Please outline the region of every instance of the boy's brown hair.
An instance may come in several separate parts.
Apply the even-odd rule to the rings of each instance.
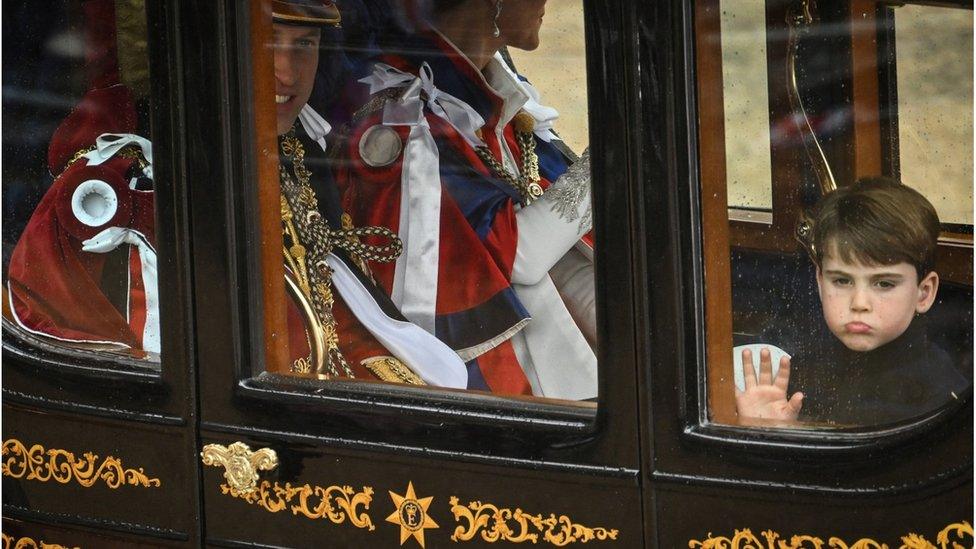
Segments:
[[[811,256],[817,267],[821,269],[824,256],[833,249],[840,255],[839,259],[845,262],[855,261],[871,265],[891,265],[904,262],[914,265],[919,281],[934,270],[940,226],[939,218],[932,204],[917,191],[890,178],[878,177],[859,180],[853,185],[841,187],[825,196],[807,216],[810,227],[806,240]]]

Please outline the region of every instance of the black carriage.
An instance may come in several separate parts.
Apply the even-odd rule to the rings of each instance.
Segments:
[[[157,352],[68,342],[28,328],[5,284],[3,338],[3,547],[221,546],[226,547],[369,547],[533,544],[537,546],[692,547],[959,547],[972,545],[972,3],[962,2],[818,1],[550,2],[548,9],[580,13],[553,41],[576,42],[577,57],[547,59],[561,67],[553,88],[586,84],[580,143],[591,150],[599,382],[597,399],[573,401],[291,375],[278,367],[287,292],[282,281],[278,187],[259,184],[278,170],[267,106],[272,101],[269,2],[113,1],[108,2],[11,3],[4,3],[4,282],[13,249],[54,177],[46,170],[51,135],[82,97],[92,21],[114,25],[120,78],[134,90],[135,126],[151,137],[160,337]],[[743,419],[736,413],[733,347],[762,342],[769,328],[819,315],[814,269],[795,236],[799,215],[824,193],[870,175],[934,182],[923,191],[942,217],[937,268],[943,284],[928,318],[930,332],[969,384],[934,408],[885,424],[781,424]],[[131,274],[132,251],[104,258]],[[509,61],[531,79],[533,65],[514,54]],[[360,22],[349,7],[347,32]],[[109,301],[128,307],[125,292]]]

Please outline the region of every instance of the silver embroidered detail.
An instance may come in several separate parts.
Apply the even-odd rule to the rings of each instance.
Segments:
[[[550,197],[552,210],[562,218],[570,222],[579,220],[579,229],[581,234],[588,232],[592,223],[592,202],[588,200],[591,188],[591,183],[589,149],[587,148],[579,159],[568,168],[546,192],[546,195]],[[586,208],[581,213],[580,206],[586,201]]]

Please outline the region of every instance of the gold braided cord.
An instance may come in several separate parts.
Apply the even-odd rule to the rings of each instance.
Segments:
[[[324,260],[333,248],[326,222],[318,212],[317,199],[308,182],[311,174],[304,165],[304,149],[292,130],[280,140],[281,155],[292,161],[294,177],[288,170],[283,161],[280,166],[280,179],[282,195],[281,207],[284,239],[291,244],[285,246],[284,253],[286,263],[298,279],[301,291],[314,306],[315,324],[313,331],[316,337],[324,339],[324,354],[314,373],[331,377],[345,376],[351,378],[355,376],[340,350],[338,343],[338,327],[333,312],[334,299],[331,289],[331,269]],[[308,374],[307,368],[312,365],[311,359],[308,366],[300,360],[291,366],[293,373]]]
[[[370,261],[385,263],[394,261],[402,252],[402,242],[389,228],[377,226],[366,226],[347,230],[343,229],[330,230],[330,236],[335,237],[334,246],[343,249],[354,256],[364,258]],[[381,246],[365,244],[358,239],[365,236],[381,236],[389,239],[389,243]]]
[[[402,241],[386,227],[353,227],[348,215],[342,214],[342,229],[332,229],[319,211],[317,197],[309,182],[312,173],[305,166],[305,149],[295,135],[294,128],[279,139],[282,157],[291,161],[291,172],[283,161],[280,166],[282,230],[285,242],[283,252],[286,265],[294,277],[302,297],[310,305],[311,315],[309,330],[311,355],[295,360],[291,369],[293,373],[324,378],[344,376],[355,379],[354,373],[339,348],[338,325],[333,313],[334,299],[332,287],[332,270],[325,259],[336,247],[348,252],[354,262],[369,276],[367,261],[387,262],[395,260],[402,251]],[[360,237],[386,237],[388,244],[378,246],[361,243]],[[402,370],[416,377],[406,366],[398,362],[382,371],[387,372]],[[405,379],[402,374],[397,381],[411,383],[413,378]]]

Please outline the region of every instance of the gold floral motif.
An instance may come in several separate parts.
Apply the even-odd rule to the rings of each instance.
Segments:
[[[111,489],[116,489],[123,485],[150,487],[161,487],[161,481],[157,478],[149,478],[142,468],[134,469],[124,467],[120,459],[112,456],[107,456],[98,464],[99,456],[88,451],[80,457],[76,457],[74,453],[61,449],[45,449],[40,443],[29,447],[17,439],[8,439],[3,442],[2,451],[2,475],[17,478],[24,478],[41,482],[55,481],[62,484],[67,484],[74,481],[84,487],[89,488],[101,480]]]
[[[889,545],[867,538],[862,538],[850,544],[837,537],[830,537],[826,543],[820,538],[807,535],[794,535],[788,540],[780,538],[780,534],[767,529],[761,533],[762,540],[752,533],[749,528],[740,530],[736,529],[732,538],[722,536],[714,537],[710,532],[704,541],[692,540],[688,542],[688,548],[716,549],[889,549]],[[897,549],[961,549],[965,547],[972,547],[973,529],[969,522],[952,523],[937,534],[937,545],[933,544],[920,535],[912,533],[901,537],[902,544]],[[963,545],[954,541],[950,544],[949,534],[954,534],[960,541],[967,535],[970,539],[968,545]]]
[[[58,544],[50,544],[43,541],[36,541],[29,537],[15,538],[5,533],[2,533],[3,549],[70,549],[66,547]],[[75,547],[73,549],[79,549],[81,548]]]
[[[259,506],[272,513],[278,513],[289,507],[294,516],[302,515],[310,519],[327,519],[335,524],[343,524],[347,519],[358,528],[363,528],[373,531],[375,526],[367,512],[372,499],[373,489],[367,486],[358,492],[349,486],[332,486],[326,487],[305,485],[293,487],[289,482],[282,485],[277,482],[273,484],[266,480],[251,491],[237,490],[226,484],[220,486],[221,492],[243,500],[250,504]]]
[[[469,541],[479,534],[484,541],[491,543],[502,541],[518,543],[528,542],[537,544],[541,533],[543,541],[560,547],[575,543],[584,543],[594,540],[616,540],[619,533],[618,529],[592,528],[574,523],[565,515],[557,516],[551,513],[546,519],[541,514],[531,515],[517,508],[513,511],[507,508],[500,508],[492,504],[478,501],[472,502],[465,506],[460,505],[458,497],[452,496],[449,501],[456,521],[460,523],[463,518],[468,524],[459,524],[450,538],[456,542]]]

